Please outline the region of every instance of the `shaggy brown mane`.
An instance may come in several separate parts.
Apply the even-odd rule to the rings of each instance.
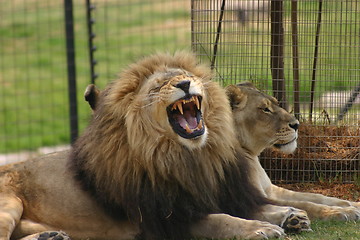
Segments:
[[[145,58],[132,65],[121,74],[119,78],[108,86],[101,94],[90,123],[83,134],[76,142],[73,147],[70,164],[77,178],[88,191],[115,217],[119,219],[129,218],[130,220],[140,224],[143,238],[174,238],[183,239],[189,236],[189,224],[209,213],[219,212],[221,208],[228,208],[235,215],[240,215],[244,211],[250,213],[248,205],[254,205],[251,191],[257,192],[249,187],[248,200],[240,203],[247,206],[227,207],[228,201],[240,201],[233,199],[244,192],[236,185],[244,180],[247,188],[246,176],[241,177],[240,167],[235,155],[236,143],[230,107],[226,95],[217,83],[211,82],[212,73],[207,66],[199,64],[192,54],[180,52],[174,55],[166,54],[159,54]],[[205,93],[202,103],[204,110],[203,118],[209,131],[205,146],[194,149],[189,149],[175,141],[174,133],[166,131],[154,118],[151,111],[155,111],[157,102],[145,102],[151,89],[147,89],[148,82],[153,81],[161,82],[174,77],[168,69],[178,69],[191,76],[201,79]],[[239,190],[227,189],[230,186]],[[160,120],[165,116],[159,116]]]

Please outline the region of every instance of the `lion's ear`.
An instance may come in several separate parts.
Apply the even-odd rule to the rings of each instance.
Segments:
[[[98,102],[98,98],[100,94],[100,90],[93,84],[91,84],[87,86],[85,91],[84,94],[85,99],[89,104],[92,110],[94,111],[96,108]]]
[[[241,110],[245,107],[247,100],[247,96],[245,92],[235,85],[230,85],[225,88],[225,90],[227,95],[230,102],[230,105],[232,109],[236,109],[234,108]]]

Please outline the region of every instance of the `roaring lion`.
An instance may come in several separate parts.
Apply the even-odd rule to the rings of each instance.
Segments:
[[[69,151],[58,152],[23,162],[0,167],[0,240],[19,239],[59,240],[68,238],[63,231],[73,239],[104,239],[108,240],[131,239],[188,239],[192,237],[259,239],[284,236],[284,228],[309,228],[309,222],[304,212],[293,208],[273,205],[253,183],[248,174],[252,168],[243,156],[236,137],[230,105],[224,90],[216,83],[211,81],[212,75],[210,68],[198,63],[192,54],[184,52],[173,54],[158,54],[144,58],[125,69],[119,77],[100,93],[87,98],[94,110],[88,126]]]
[[[226,87],[226,91],[229,98],[232,109],[238,139],[244,151],[250,166],[250,179],[264,195],[277,204],[287,206],[295,207],[306,211],[310,218],[318,219],[355,220],[360,220],[360,203],[347,201],[332,197],[327,197],[320,194],[297,192],[288,190],[273,184],[260,163],[258,157],[265,148],[275,147],[285,153],[291,153],[296,150],[297,144],[299,122],[295,117],[279,106],[276,99],[258,90],[250,83],[243,83],[236,85],[230,85]]]

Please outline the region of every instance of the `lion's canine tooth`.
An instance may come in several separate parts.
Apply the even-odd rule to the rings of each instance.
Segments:
[[[200,119],[199,124],[198,123],[197,128],[198,130],[202,129],[202,119]]]
[[[194,99],[197,109],[200,110],[200,104],[197,96],[194,96]]]
[[[183,115],[183,111],[182,104],[183,103],[179,102],[177,103],[177,107],[181,114]]]
[[[185,126],[185,128],[186,132],[190,134],[191,133],[194,131],[190,129],[187,123]]]

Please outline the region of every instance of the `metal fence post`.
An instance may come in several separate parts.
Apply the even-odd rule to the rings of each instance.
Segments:
[[[64,0],[65,25],[66,39],[67,68],[68,80],[68,92],[69,102],[70,124],[70,136],[71,142],[73,144],[78,136],[78,121],[77,102],[76,79],[75,53],[75,45],[74,30],[73,7],[73,0]]]
[[[97,63],[97,62],[94,57],[94,53],[96,50],[97,49],[93,42],[93,40],[96,36],[96,35],[93,30],[93,24],[95,23],[95,19],[92,16],[92,12],[95,8],[95,5],[91,4],[91,0],[86,0],[87,14],[87,18],[88,38],[88,43],[89,57],[90,65],[91,83],[94,84],[95,84],[95,80],[98,76],[95,72],[95,66]]]

